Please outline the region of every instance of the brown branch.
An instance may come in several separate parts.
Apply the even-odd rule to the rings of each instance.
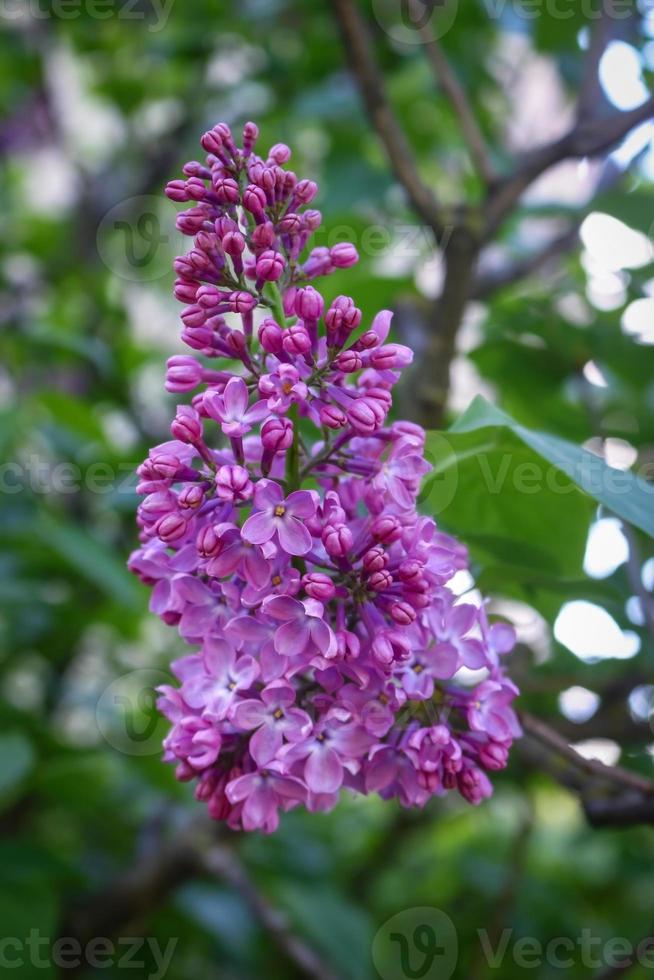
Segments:
[[[627,564],[627,573],[631,589],[639,600],[646,626],[654,641],[654,597],[644,586],[642,576],[642,561],[635,531],[628,523],[622,521],[622,529],[628,543],[629,552]]]
[[[372,123],[385,149],[396,178],[403,187],[412,206],[438,238],[443,229],[444,223],[435,195],[423,182],[418,172],[412,151],[386,94],[383,76],[377,61],[367,22],[361,15],[354,0],[330,0],[339,24],[348,58]]]
[[[489,186],[495,179],[490,154],[483,134],[478,124],[464,89],[449,62],[438,39],[434,37],[429,22],[425,23],[424,18],[416,17],[425,52],[437,82],[449,100],[459,120],[463,136],[467,144],[471,159],[480,176]],[[415,5],[415,0],[410,1]]]
[[[651,797],[645,798],[638,793],[624,794],[614,798],[598,799],[591,799],[583,801],[585,815],[590,825],[597,829],[605,827],[628,827],[641,824],[654,824],[654,801]]]
[[[485,209],[486,219],[486,238],[495,232],[505,217],[536,178],[556,164],[566,159],[597,156],[608,151],[618,143],[634,128],[654,116],[654,95],[640,106],[628,111],[618,112],[607,118],[578,121],[567,134],[557,140],[524,154],[518,163],[514,173],[498,183],[488,196]]]
[[[527,712],[521,712],[520,718],[524,731],[537,740],[557,755],[571,764],[575,769],[589,777],[611,784],[617,784],[650,797],[654,800],[654,782],[631,771],[618,766],[608,766],[598,760],[585,758],[556,731],[546,723]]]
[[[203,859],[203,865],[206,870],[226,881],[244,898],[256,919],[270,936],[280,952],[304,974],[313,980],[336,980],[336,976],[319,955],[291,931],[284,916],[274,908],[258,890],[248,876],[244,868],[231,852],[222,847],[215,846],[210,849]]]
[[[540,249],[535,251],[518,261],[508,264],[500,270],[490,273],[480,273],[473,284],[472,293],[472,299],[485,299],[497,292],[522,280],[538,272],[554,260],[559,258],[574,249],[579,241],[579,222],[575,224],[550,240]]]
[[[615,16],[615,0],[605,0],[601,7],[600,14],[596,20],[590,33],[589,45],[584,62],[583,78],[581,83],[576,112],[578,121],[584,119],[598,116],[598,109],[606,108],[609,104],[602,90],[599,77],[600,62],[614,34],[615,27],[619,22]]]

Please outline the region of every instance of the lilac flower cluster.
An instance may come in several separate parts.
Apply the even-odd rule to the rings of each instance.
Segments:
[[[387,423],[392,387],[413,356],[407,347],[387,342],[392,313],[382,310],[365,330],[353,298],[339,295],[328,307],[310,281],[357,261],[354,245],[306,249],[322,218],[310,205],[318,187],[284,168],[291,150],[279,143],[263,158],[255,154],[257,126],[247,123],[240,149],[223,123],[201,138],[207,161],[186,164],[183,178],[167,185],[168,197],[193,205],[177,218],[180,230],[194,239],[191,251],[176,260],[175,294],[184,304],[182,337],[197,354],[170,358],[166,388],[175,393],[195,392],[189,404],[180,405],[171,426],[172,440],[153,448],[139,470],[141,548],[131,556],[130,568],[153,587],[151,608],[198,650],[172,663],[181,687],[161,689],[160,708],[172,724],[164,750],[181,780],[196,780],[196,797],[233,828],[275,830],[281,812],[302,804],[312,811],[333,808],[342,787],[422,806],[432,796],[454,788],[475,805],[492,792],[487,772],[503,768],[519,728],[511,703],[518,692],[502,670],[500,658],[514,646],[513,629],[502,623],[489,625],[483,608],[457,600],[447,583],[468,564],[466,549],[415,509],[420,484],[429,467],[424,458],[425,431],[410,422]],[[462,668],[483,672],[476,687],[459,683]],[[222,358],[220,370],[206,365]]]

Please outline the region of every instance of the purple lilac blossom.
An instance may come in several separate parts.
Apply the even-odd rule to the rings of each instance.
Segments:
[[[169,359],[165,387],[190,401],[177,407],[170,440],[153,448],[139,470],[141,547],[130,557],[130,569],[152,588],[151,608],[195,650],[171,665],[180,686],[160,689],[159,707],[172,725],[163,747],[180,780],[193,781],[211,816],[235,829],[275,831],[280,813],[303,804],[310,811],[333,808],[342,789],[397,798],[403,806],[423,806],[432,797],[454,789],[475,805],[493,792],[487,773],[506,767],[510,746],[521,731],[512,704],[518,693],[501,664],[516,642],[512,626],[488,622],[485,608],[460,601],[449,586],[457,572],[467,568],[467,549],[417,512],[417,496],[429,466],[424,457],[425,431],[410,422],[387,423],[393,387],[413,356],[409,347],[387,342],[393,314],[384,309],[367,325],[351,297],[339,295],[328,307],[312,282],[358,261],[353,244],[309,248],[322,216],[310,206],[318,187],[283,167],[292,153],[279,143],[264,157],[256,155],[257,126],[247,122],[240,149],[227,125],[219,124],[201,138],[207,159],[188,163],[166,189],[170,199],[191,205],[178,218],[178,228],[193,239],[191,251],[175,260],[175,295],[184,305],[182,338],[194,353]]]

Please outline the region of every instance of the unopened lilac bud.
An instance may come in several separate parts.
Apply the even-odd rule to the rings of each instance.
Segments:
[[[204,181],[197,177],[191,177],[186,183],[186,188],[189,199],[197,201],[201,201],[205,199],[207,191]]]
[[[363,555],[362,562],[363,567],[368,574],[385,569],[389,561],[389,556],[382,547],[377,546],[370,549]]]
[[[324,529],[322,535],[322,541],[328,553],[333,557],[345,557],[353,546],[353,536],[351,530],[345,525],[327,525]]]
[[[352,349],[341,352],[333,363],[334,368],[338,371],[345,373],[353,373],[361,370],[363,363],[361,356]]]
[[[243,130],[243,153],[246,157],[250,155],[253,150],[259,135],[259,127],[253,122],[249,121],[245,123]]]
[[[288,161],[291,157],[291,149],[285,144],[279,143],[270,148],[269,155],[269,159],[280,165]]]
[[[371,532],[374,539],[385,544],[389,544],[400,539],[402,535],[402,526],[398,518],[392,515],[383,515],[375,518],[371,526]]]
[[[318,189],[317,184],[311,180],[305,179],[300,181],[299,181],[295,188],[294,194],[297,201],[305,205],[310,203],[316,196]]]
[[[322,602],[326,602],[332,599],[336,593],[336,589],[332,580],[328,575],[317,572],[307,574],[303,577],[302,582],[305,591],[309,596]]]
[[[506,743],[490,741],[486,744],[481,746],[478,752],[479,760],[486,769],[493,771],[504,769],[507,765],[510,745]]]
[[[279,222],[277,228],[280,234],[297,234],[301,229],[303,221],[300,215],[291,212],[283,216]]]
[[[320,293],[311,286],[298,289],[295,299],[295,313],[305,321],[318,321],[324,312],[324,301]]]
[[[192,444],[198,441],[202,436],[202,424],[199,415],[191,406],[182,405],[177,407],[177,413],[171,425],[171,434],[181,442],[188,444]]]
[[[237,313],[242,315],[253,311],[258,304],[256,297],[245,291],[235,291],[230,294],[229,301],[230,312]]]
[[[245,190],[243,196],[243,205],[247,211],[255,215],[261,215],[264,209],[267,205],[267,200],[265,192],[259,187],[251,183]]]
[[[200,485],[196,485],[186,486],[180,493],[178,499],[179,506],[185,509],[196,510],[201,506],[205,498],[205,491]]]
[[[265,221],[257,226],[254,230],[251,236],[251,241],[252,249],[257,257],[269,250],[274,251],[273,247],[276,241],[276,234],[274,226],[271,221]]]
[[[165,193],[168,198],[178,203],[189,201],[189,196],[186,185],[186,181],[182,180],[174,180],[167,183],[165,189]]]
[[[262,347],[267,353],[278,354],[283,350],[283,332],[281,328],[273,318],[266,318],[261,324],[258,331],[258,338]]]
[[[330,249],[330,256],[332,264],[337,268],[345,269],[350,267],[357,263],[359,258],[356,248],[353,244],[344,242],[337,244]]]
[[[347,425],[347,417],[343,411],[335,405],[328,405],[321,407],[319,412],[321,424],[329,428],[334,430],[342,428]]]
[[[218,155],[223,151],[223,142],[221,136],[213,129],[204,133],[200,140],[201,145],[206,152],[211,154]]]
[[[419,582],[423,576],[424,567],[422,563],[413,559],[407,559],[400,564],[399,569],[399,576],[402,582],[411,584]]]
[[[233,257],[237,257],[241,255],[245,249],[246,245],[245,239],[241,233],[237,231],[232,231],[227,233],[226,233],[222,240],[222,245],[225,253]]]
[[[247,468],[236,465],[224,465],[217,468],[215,477],[216,493],[220,499],[234,503],[238,503],[248,500],[252,497],[254,490]]]
[[[338,658],[345,660],[351,660],[355,659],[359,656],[361,644],[359,639],[352,631],[342,630],[336,633]]]
[[[302,216],[305,230],[312,232],[318,229],[322,222],[322,214],[319,210],[311,209],[304,212]]]
[[[379,339],[377,335],[374,331],[367,331],[358,337],[354,345],[355,349],[360,351],[373,349],[379,345]]]
[[[407,346],[396,344],[388,344],[373,350],[370,359],[370,365],[377,370],[398,369],[402,369],[411,363],[413,359],[413,352]]]
[[[290,419],[283,417],[273,417],[266,420],[261,427],[261,439],[265,450],[272,453],[275,453],[289,449],[293,442],[293,425]]]
[[[275,282],[280,278],[283,273],[286,263],[284,257],[278,252],[268,249],[259,256],[256,263],[256,274],[258,280]]]
[[[165,387],[168,392],[183,392],[190,391],[197,387],[202,379],[203,370],[202,365],[191,356],[187,355],[178,355],[168,358]]]
[[[402,601],[393,604],[389,611],[392,618],[397,625],[409,625],[416,620],[416,610],[406,602]]]
[[[207,525],[198,534],[196,542],[197,550],[200,555],[207,558],[216,557],[222,549],[222,541],[217,526]]]
[[[155,531],[161,540],[168,544],[178,540],[184,536],[187,530],[187,522],[181,514],[173,512],[166,515],[159,519],[155,527]]]
[[[184,278],[180,278],[175,281],[174,288],[174,294],[176,299],[187,304],[194,304],[197,290],[199,285],[197,280],[191,280]]]
[[[368,579],[367,585],[375,592],[380,592],[391,587],[393,583],[393,577],[387,569],[383,569],[378,571],[373,572]]]
[[[220,291],[216,286],[209,284],[204,284],[197,290],[196,297],[197,304],[206,309],[215,309],[225,298],[225,294]]]
[[[375,431],[381,424],[378,417],[378,413],[374,408],[371,402],[366,397],[359,397],[353,401],[348,409],[347,414],[348,421],[355,430],[363,434],[370,434]]]
[[[165,480],[172,480],[182,465],[178,457],[168,453],[156,453],[150,457],[149,462],[151,472],[158,478]]]
[[[181,318],[184,324],[189,327],[197,327],[201,326],[206,322],[207,316],[207,311],[198,304],[192,304],[191,306],[185,307],[181,314]]]
[[[304,326],[300,324],[295,324],[284,331],[283,338],[283,349],[290,355],[294,356],[303,355],[311,350],[311,339],[308,332]]]

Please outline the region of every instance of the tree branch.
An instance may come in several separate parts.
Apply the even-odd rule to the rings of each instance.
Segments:
[[[204,857],[203,865],[206,870],[229,883],[246,901],[256,919],[269,935],[283,956],[296,966],[304,974],[312,980],[336,980],[335,975],[320,956],[291,931],[284,916],[275,909],[253,884],[244,868],[231,852],[222,847],[213,846]]]
[[[373,125],[385,149],[395,176],[406,192],[410,203],[418,214],[434,232],[438,238],[444,229],[444,221],[434,194],[423,182],[418,172],[411,149],[386,94],[383,76],[378,65],[367,23],[360,13],[354,0],[330,0],[340,27],[348,59]]]
[[[460,83],[443,50],[439,40],[433,36],[430,24],[424,22],[424,18],[417,16],[416,19],[423,42],[425,52],[437,82],[451,103],[453,108],[459,119],[463,136],[467,144],[472,161],[479,174],[486,184],[491,185],[495,179],[489,150],[463,87]],[[415,0],[410,1],[415,7]]]
[[[512,285],[530,276],[539,271],[553,260],[559,258],[572,250],[579,242],[579,222],[575,224],[550,240],[541,248],[533,252],[522,259],[506,265],[503,269],[493,272],[479,274],[473,284],[471,297],[475,299],[485,299],[502,289]]]
[[[611,149],[633,129],[654,116],[654,95],[640,106],[628,111],[615,113],[607,118],[578,121],[570,131],[558,140],[524,154],[519,161],[513,174],[498,183],[488,196],[485,209],[486,221],[485,238],[491,236],[533,181],[552,166],[566,159],[597,156]]]

